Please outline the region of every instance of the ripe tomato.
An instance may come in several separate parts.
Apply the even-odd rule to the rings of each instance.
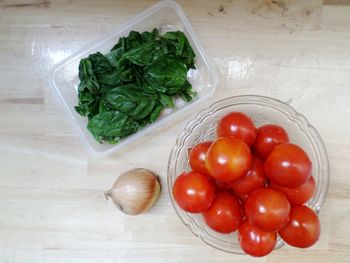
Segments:
[[[249,195],[242,194],[235,192],[233,192],[239,199],[240,200],[242,204],[246,201]]]
[[[233,136],[238,138],[244,141],[248,146],[252,145],[255,139],[257,131],[250,117],[240,112],[231,112],[223,117],[219,122],[217,129],[217,137],[226,137]]]
[[[315,181],[312,175],[305,183],[300,186],[295,188],[291,188],[283,187],[273,183],[271,183],[271,187],[284,193],[289,201],[291,205],[300,205],[305,203],[312,198],[315,192],[316,188]]]
[[[194,172],[190,172],[188,173],[184,173],[177,177],[173,187],[173,193],[175,200],[180,207],[184,210],[188,212],[197,213],[206,211],[210,206],[215,196],[215,189],[213,183],[207,176]]]
[[[242,176],[247,172],[251,165],[252,160],[252,156],[249,147],[242,141],[234,137],[222,137],[215,140],[209,148],[206,156],[205,165],[207,169],[211,176],[215,179],[223,182],[227,182],[235,180]]]
[[[319,238],[320,234],[320,223],[317,214],[311,209],[303,205],[292,207],[290,215],[290,219],[287,225],[281,230],[278,232],[283,240],[290,245],[295,247],[304,248],[312,246]]]
[[[254,225],[263,231],[270,232],[277,231],[281,229],[287,224],[290,210],[290,205],[286,196],[282,193],[274,189],[270,188],[261,188],[254,191],[250,194],[245,202],[245,213],[248,220]]]
[[[189,164],[193,171],[207,175],[209,175],[209,174],[205,166],[205,161],[206,153],[212,142],[204,142],[199,144],[198,144],[191,149],[189,155]]]
[[[232,190],[231,186],[229,182],[223,182],[215,180],[215,186],[217,191],[224,191],[231,192]]]
[[[281,127],[277,125],[271,124],[267,125],[265,125],[258,128],[257,133],[257,135],[253,145],[253,149],[254,153],[264,160],[265,160],[275,146],[282,143],[286,143],[289,142],[289,138],[287,132]]]
[[[239,234],[238,238],[240,243],[241,248],[248,254],[252,256],[259,257],[265,256],[271,252],[274,248],[276,244],[277,236],[276,232],[264,232],[259,229],[253,225],[247,220],[243,222],[239,228]]]
[[[259,159],[257,157],[253,156],[252,164],[249,170],[245,175],[238,179],[232,182],[231,185],[232,189],[237,193],[242,194],[248,194],[252,191],[256,189],[264,186],[265,184],[266,179],[264,171],[264,166],[263,162]]]
[[[218,192],[210,208],[205,212],[203,214],[204,219],[208,226],[214,230],[218,232],[226,234],[230,233],[234,231],[238,228],[241,223],[243,219],[243,212],[238,198],[228,192]]]
[[[311,175],[312,168],[312,164],[308,156],[303,149],[298,146],[294,144],[288,143],[278,145],[272,150],[270,154],[267,158],[264,164],[265,172],[267,177],[273,182],[281,186],[293,188],[302,185]]]

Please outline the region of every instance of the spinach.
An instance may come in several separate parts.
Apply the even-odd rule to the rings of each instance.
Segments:
[[[195,54],[188,40],[183,32],[179,31],[168,32],[162,35],[157,28],[150,31],[141,32],[131,31],[128,36],[121,37],[107,55],[97,52],[81,60],[79,66],[78,104],[75,108],[80,115],[88,117],[89,121],[87,127],[98,142],[117,143],[124,137],[136,132],[143,127],[159,118],[164,108],[175,108],[174,98],[179,96],[186,101],[191,101],[196,95],[187,79],[187,70],[195,68]]]
[[[139,66],[145,66],[152,65],[152,64],[154,60],[154,51],[156,47],[156,43],[157,42],[153,41],[151,42],[147,42],[139,45],[127,51],[123,54],[123,57],[128,60],[132,63]]]
[[[119,142],[120,139],[133,133],[139,130],[139,124],[123,113],[119,111],[106,111],[108,112],[97,113],[93,118],[89,120],[87,127],[98,142],[106,141],[112,144]]]
[[[99,89],[99,84],[96,79],[93,68],[92,63],[89,59],[83,59],[80,61],[79,68],[79,76],[80,82],[78,87],[78,91],[81,92],[87,90],[92,94],[97,94]]]
[[[144,78],[152,87],[152,84],[159,86],[164,86],[164,93],[168,93],[171,95],[175,94],[181,87],[185,83],[187,74],[187,68],[182,62],[174,60],[167,58],[163,59],[158,59],[157,62],[145,68],[144,73]]]
[[[125,84],[127,85],[117,87],[112,89],[108,91],[104,94],[102,99],[109,108],[111,109],[120,111],[136,120],[142,119],[152,112],[157,100],[157,96],[148,94],[141,90],[133,84]]]
[[[190,68],[195,69],[194,61],[195,57],[195,54],[191,46],[183,32],[179,31],[175,31],[177,32],[168,32],[163,35],[162,38],[168,40],[170,44],[168,44],[176,55],[178,59],[182,61],[186,64],[187,68]]]

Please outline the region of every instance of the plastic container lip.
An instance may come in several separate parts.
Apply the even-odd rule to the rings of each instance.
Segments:
[[[218,84],[219,79],[214,69],[196,36],[191,26],[189,21],[179,5],[174,1],[166,0],[158,3],[152,6],[122,25],[113,30],[103,37],[89,44],[66,58],[52,67],[49,72],[49,82],[50,86],[62,103],[66,112],[85,147],[92,156],[101,157],[111,154],[129,143],[148,133],[153,129],[168,122],[177,116],[201,103],[210,97],[214,92]],[[56,75],[60,69],[73,61],[88,51],[96,49],[103,44],[120,35],[127,30],[131,31],[138,24],[147,19],[160,10],[168,7],[172,8],[176,13],[187,32],[187,37],[193,42],[196,49],[196,56],[201,58],[210,74],[212,81],[211,85],[212,87],[208,93],[192,102],[188,103],[182,107],[176,109],[176,112],[169,114],[142,129],[136,133],[129,136],[123,139],[116,145],[111,145],[111,147],[106,150],[100,151],[95,150],[91,144],[88,141],[82,129],[86,129],[86,127],[81,127],[77,122],[75,117],[69,108],[63,96],[55,82]]]

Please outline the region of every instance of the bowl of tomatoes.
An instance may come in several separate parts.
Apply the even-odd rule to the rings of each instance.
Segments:
[[[231,97],[216,102],[189,121],[178,137],[169,157],[167,178],[170,197],[175,210],[182,222],[197,236],[210,246],[226,252],[238,254],[248,254],[252,256],[264,256],[281,247],[286,243],[294,247],[305,248],[312,246],[319,238],[321,230],[318,214],[325,199],[329,183],[329,163],[326,148],[318,132],[305,118],[286,103],[272,98],[261,96],[248,95]]]

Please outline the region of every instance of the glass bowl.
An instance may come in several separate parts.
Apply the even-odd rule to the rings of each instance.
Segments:
[[[201,214],[194,214],[183,211],[177,204],[174,199],[172,191],[173,185],[176,178],[179,174],[185,171],[190,171],[188,159],[188,149],[201,142],[214,139],[215,137],[217,123],[220,118],[231,111],[240,111],[249,115],[253,120],[257,127],[268,123],[280,125],[285,128],[289,135],[290,141],[299,145],[307,152],[313,164],[312,173],[316,182],[316,195],[306,204],[311,208],[318,213],[323,203],[327,193],[329,181],[329,162],[325,146],[319,134],[316,130],[307,120],[304,116],[298,113],[289,105],[275,99],[267,97],[249,95],[247,96],[240,96],[230,97],[216,102],[206,109],[201,112],[185,126],[184,130],[180,133],[170,154],[168,165],[168,174],[167,178],[170,197],[176,212],[181,220],[191,231],[195,235],[202,239],[204,242],[213,247],[226,252],[238,254],[244,254],[239,245],[237,238],[237,231],[231,234],[221,234],[210,229],[205,223]],[[284,245],[283,241],[279,238],[277,243],[275,249],[282,247]]]

